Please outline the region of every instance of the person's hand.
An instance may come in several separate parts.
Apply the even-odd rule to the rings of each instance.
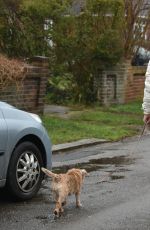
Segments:
[[[143,123],[150,124],[150,114],[144,114],[143,120],[145,122]]]

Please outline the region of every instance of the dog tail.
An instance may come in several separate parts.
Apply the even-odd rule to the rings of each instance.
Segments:
[[[47,176],[52,177],[56,177],[58,175],[54,173],[45,168],[42,167],[41,169]]]

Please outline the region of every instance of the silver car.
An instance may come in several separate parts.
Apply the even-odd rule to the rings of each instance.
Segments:
[[[43,166],[51,170],[51,145],[50,140],[46,131],[39,116],[35,114],[29,113],[18,109],[4,102],[0,102],[0,187],[6,186],[7,190],[16,198],[20,200],[26,200],[32,198],[38,191],[40,187],[43,177],[41,170],[42,165]]]

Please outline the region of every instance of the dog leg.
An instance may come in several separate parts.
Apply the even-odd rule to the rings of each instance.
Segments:
[[[61,203],[58,201],[57,200],[54,211],[55,216],[59,217],[60,211],[59,211],[61,207]]]
[[[60,216],[62,215],[60,214],[64,212],[64,209],[62,207],[62,200],[59,198],[56,202],[55,208],[54,211],[55,216],[59,217]]]
[[[76,193],[75,195],[76,199],[76,207],[80,208],[81,206],[82,208],[82,205],[80,201],[80,193]]]
[[[64,209],[61,207],[59,210],[60,214],[64,212]]]
[[[68,203],[67,202],[65,199],[62,203],[62,206],[64,206]]]

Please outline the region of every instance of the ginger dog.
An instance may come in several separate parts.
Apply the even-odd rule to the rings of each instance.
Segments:
[[[81,189],[85,175],[87,175],[87,171],[84,169],[76,169],[74,168],[67,171],[67,173],[63,174],[56,174],[44,168],[41,168],[42,171],[47,175],[52,178],[52,189],[56,203],[54,211],[54,213],[56,216],[60,216],[63,211],[64,211],[62,207],[63,206],[66,204],[66,200],[68,195],[75,194],[76,200],[76,207],[80,207],[82,206],[80,202],[80,195]]]

